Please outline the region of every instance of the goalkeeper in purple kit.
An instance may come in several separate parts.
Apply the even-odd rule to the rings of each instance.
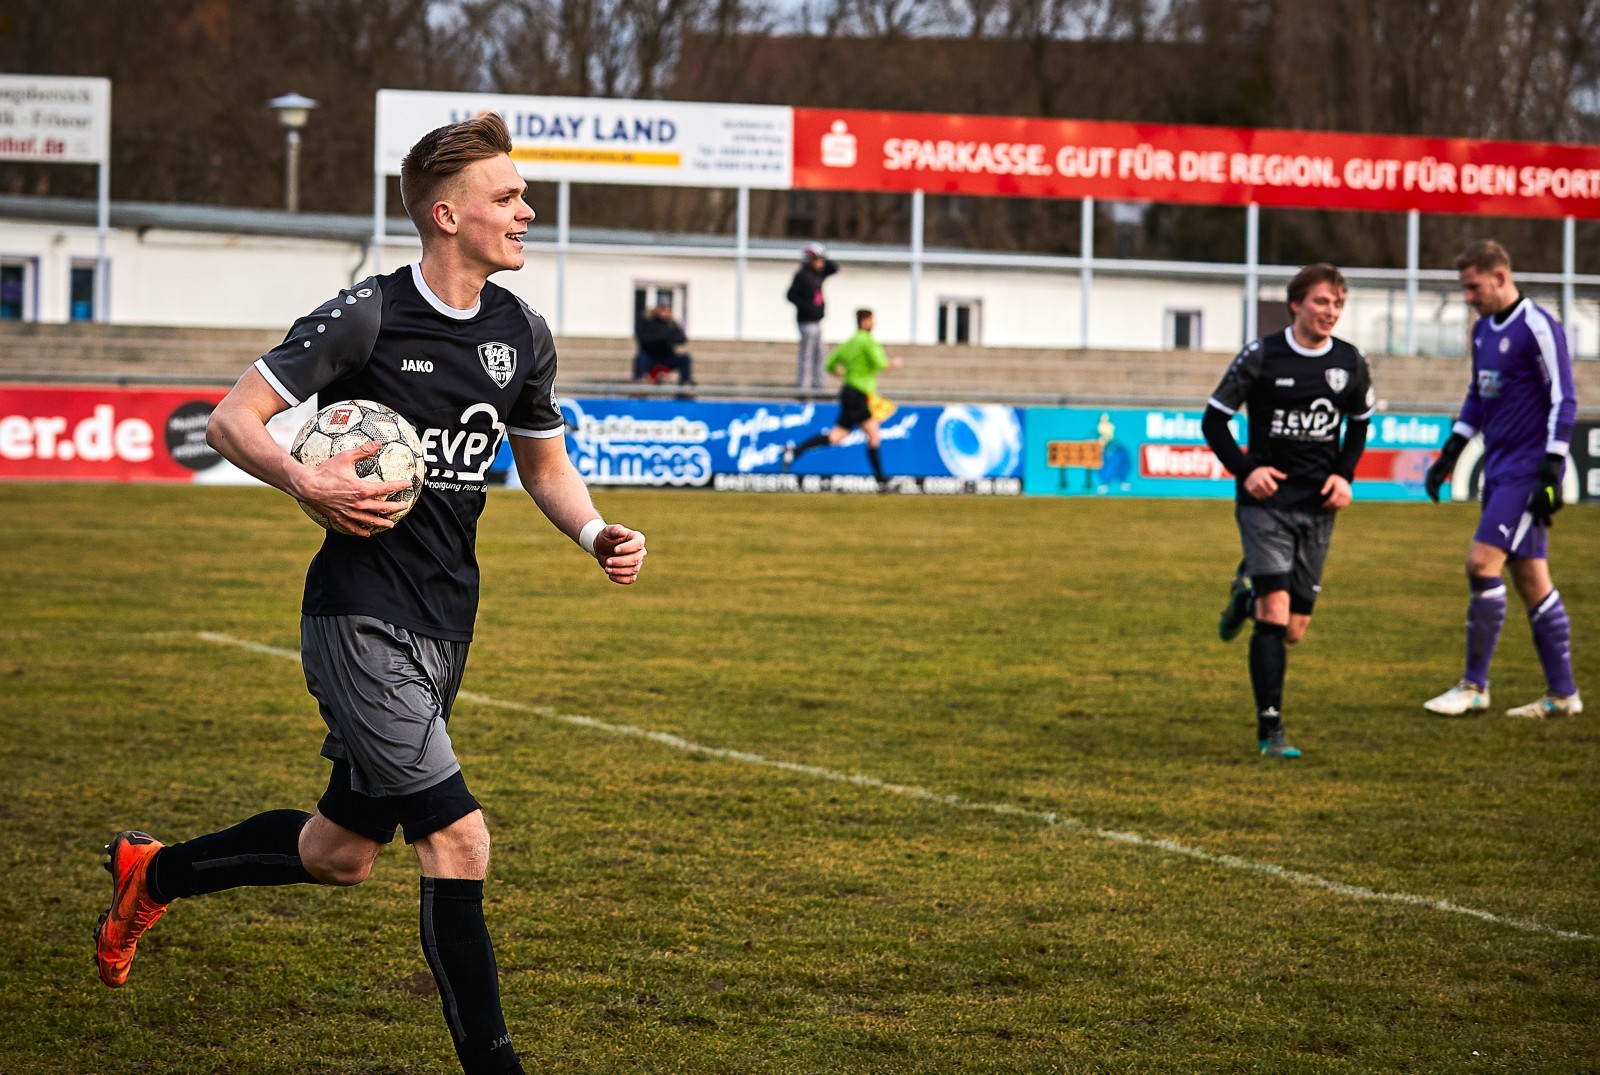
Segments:
[[[1540,719],[1581,713],[1582,703],[1571,672],[1569,615],[1551,581],[1547,558],[1548,531],[1563,502],[1563,472],[1577,409],[1570,356],[1560,322],[1521,293],[1513,280],[1510,256],[1498,242],[1481,240],[1468,246],[1455,261],[1466,302],[1480,315],[1472,331],[1472,379],[1452,433],[1426,476],[1426,490],[1435,502],[1470,437],[1483,434],[1482,516],[1469,550],[1467,568],[1470,590],[1465,671],[1458,685],[1424,703],[1426,710],[1446,717],[1471,714],[1489,707],[1489,665],[1506,616],[1507,592],[1501,573],[1509,562],[1511,578],[1528,611],[1534,641],[1547,683],[1547,692],[1537,701],[1507,710],[1508,717]]]

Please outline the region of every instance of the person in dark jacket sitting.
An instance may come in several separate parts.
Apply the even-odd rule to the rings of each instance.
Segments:
[[[678,372],[679,384],[693,384],[691,355],[678,349],[688,341],[683,328],[672,316],[672,306],[667,303],[659,303],[637,320],[635,333],[638,349],[633,361],[633,374],[636,381],[652,380],[652,372],[662,368]]]

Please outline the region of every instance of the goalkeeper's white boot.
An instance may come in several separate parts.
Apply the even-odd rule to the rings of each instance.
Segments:
[[[1579,693],[1575,692],[1568,696],[1560,696],[1548,693],[1534,702],[1507,710],[1507,716],[1522,719],[1547,719],[1578,715],[1584,710]]]
[[[1435,714],[1445,716],[1461,716],[1485,710],[1489,707],[1490,697],[1486,686],[1482,688],[1468,681],[1464,680],[1445,692],[1423,703],[1425,710]]]

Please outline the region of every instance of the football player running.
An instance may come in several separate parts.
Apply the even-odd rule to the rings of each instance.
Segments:
[[[545,516],[593,557],[611,582],[635,582],[646,554],[643,534],[602,519],[565,451],[563,419],[555,399],[556,352],[544,319],[488,277],[524,264],[523,238],[532,219],[504,121],[490,113],[422,136],[401,164],[401,198],[423,241],[420,263],[360,282],[295,323],[285,340],[246,371],[212,415],[207,439],[229,461],[323,514],[334,524],[308,570],[302,607],[301,648],[305,678],[328,728],[321,751],[333,768],[314,814],[291,808],[260,813],[225,830],[165,846],[143,832],[123,831],[108,846],[114,898],[95,935],[101,980],[113,988],[125,983],[140,935],[176,900],[241,886],[356,885],[366,879],[379,852],[400,828],[420,861],[420,937],[459,1061],[465,1073],[523,1071],[502,1014],[495,957],[481,906],[491,844],[482,811],[464,779],[446,727],[464,670],[478,603],[477,522],[486,502],[487,467],[507,434],[521,481]],[[373,483],[357,478],[357,464],[375,445],[308,467],[286,454],[265,428],[270,417],[313,396],[325,402],[369,398],[395,409],[416,427],[428,452],[428,483],[402,525],[389,518],[401,505],[382,499],[407,483]]]
[[[1336,513],[1350,503],[1356,467],[1364,447],[1375,402],[1366,358],[1357,348],[1331,335],[1343,310],[1347,287],[1341,272],[1332,265],[1321,263],[1304,267],[1289,283],[1287,295],[1292,322],[1288,328],[1253,341],[1234,359],[1209,401],[1201,423],[1208,445],[1237,480],[1236,518],[1244,554],[1220,628],[1225,641],[1236,636],[1247,618],[1254,617],[1248,664],[1257,713],[1257,743],[1261,756],[1292,760],[1302,753],[1287,741],[1282,714],[1288,645],[1299,642],[1307,630],[1320,589]],[[1248,407],[1248,455],[1241,449],[1229,427],[1229,418]]]
[[[1482,239],[1468,246],[1454,262],[1466,301],[1479,316],[1472,330],[1472,378],[1450,437],[1426,475],[1426,492],[1436,503],[1466,444],[1476,432],[1483,435],[1482,510],[1466,561],[1469,590],[1465,671],[1457,685],[1424,703],[1426,710],[1447,717],[1481,712],[1489,707],[1489,667],[1508,609],[1502,572],[1509,563],[1511,578],[1525,606],[1548,688],[1538,700],[1505,711],[1514,718],[1540,719],[1580,714],[1583,705],[1570,668],[1570,621],[1559,592],[1553,586],[1547,561],[1548,531],[1563,502],[1562,487],[1566,454],[1577,414],[1571,361],[1562,327],[1555,317],[1521,294],[1513,278],[1510,255],[1500,243]]]

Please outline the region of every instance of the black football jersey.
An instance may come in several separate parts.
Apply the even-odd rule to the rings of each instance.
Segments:
[[[411,513],[391,530],[366,539],[329,532],[307,573],[302,611],[309,615],[369,615],[443,640],[470,641],[478,602],[479,575],[475,552],[476,524],[486,502],[487,472],[506,434],[551,438],[565,433],[554,391],[557,355],[545,320],[507,290],[487,282],[473,311],[454,310],[433,295],[415,264],[390,274],[366,278],[295,323],[282,343],[258,360],[256,368],[291,406],[316,395],[321,406],[348,399],[369,399],[394,409],[414,425],[426,451],[427,481]]]
[[[1288,475],[1273,495],[1261,502],[1245,493],[1242,479],[1236,482],[1238,502],[1306,512],[1323,512],[1321,488],[1334,467],[1341,447],[1341,434],[1345,419],[1369,420],[1376,404],[1365,354],[1351,344],[1331,336],[1317,351],[1304,348],[1285,330],[1251,342],[1235,358],[1207,403],[1230,416],[1242,408],[1248,411],[1248,453],[1252,464],[1273,466]]]

